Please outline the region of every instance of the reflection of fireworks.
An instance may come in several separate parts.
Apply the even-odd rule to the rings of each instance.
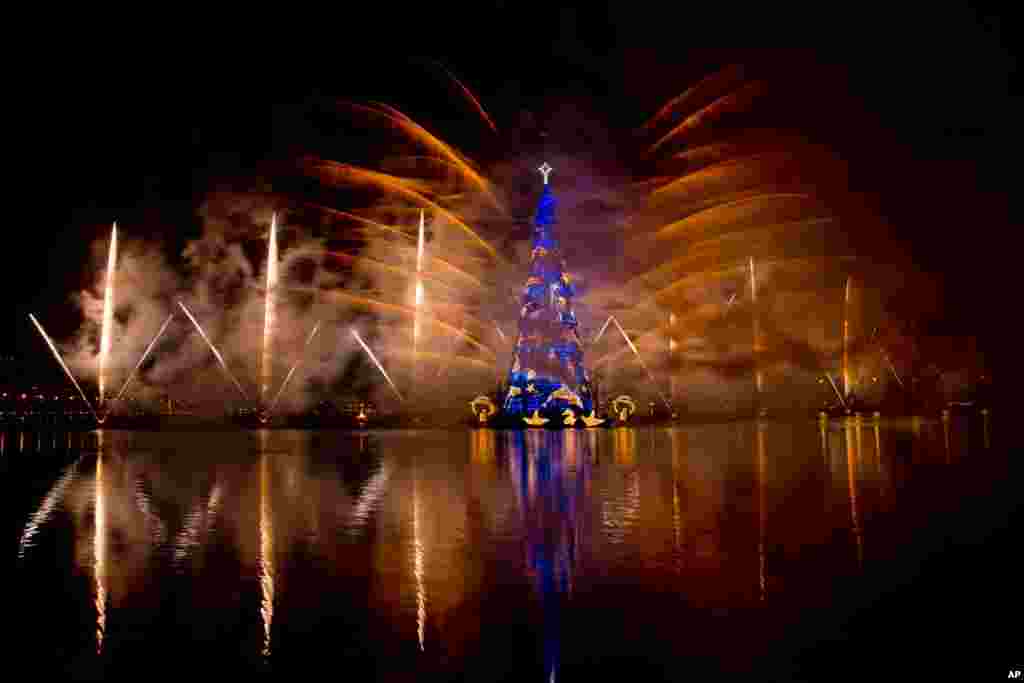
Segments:
[[[198,539],[201,529],[201,525],[203,518],[201,505],[197,501],[189,512],[185,515],[183,528],[179,533],[176,540],[176,545],[174,553],[175,560],[180,561],[184,560],[198,544]]]
[[[368,522],[371,511],[377,506],[385,491],[390,474],[389,468],[384,464],[367,483],[351,513],[351,518],[356,526],[364,525]]]
[[[101,653],[105,634],[107,593],[106,584],[106,560],[107,550],[106,511],[104,485],[103,456],[100,452],[97,456],[96,470],[94,514],[95,514],[93,552],[94,550],[94,576],[96,587],[95,603],[97,615],[96,636],[97,653]]]
[[[273,523],[271,514],[269,468],[267,456],[264,451],[260,463],[260,508],[259,512],[260,552],[260,580],[262,592],[261,608],[264,630],[264,637],[262,653],[265,658],[271,655],[271,633],[274,607],[275,575],[273,531]]]
[[[19,543],[18,558],[23,559],[27,549],[32,546],[32,539],[37,533],[39,528],[48,521],[58,503],[61,501],[68,486],[76,479],[78,463],[77,461],[67,468],[51,489],[36,512],[31,517],[23,532]]]
[[[758,528],[759,532],[758,541],[759,573],[759,597],[762,602],[767,598],[766,566],[766,543],[767,495],[768,488],[767,483],[767,466],[764,434],[766,425],[759,421],[756,426],[756,446],[758,497]]]
[[[144,488],[142,477],[136,479],[135,486],[135,498],[136,506],[142,514],[148,526],[154,528],[153,537],[155,543],[162,543],[166,537],[166,525],[157,515],[153,509],[149,497]]]
[[[413,512],[414,554],[414,574],[416,582],[417,604],[417,631],[420,650],[424,651],[424,644],[426,613],[426,595],[424,585],[424,557],[423,544],[420,536],[419,505],[416,483],[414,480]]]
[[[859,434],[860,426],[848,419],[845,426],[845,437],[847,454],[847,472],[851,518],[851,524],[856,546],[858,568],[863,566],[863,533],[857,503],[856,478],[856,472],[860,459],[860,455],[856,449],[854,438],[854,428]]]

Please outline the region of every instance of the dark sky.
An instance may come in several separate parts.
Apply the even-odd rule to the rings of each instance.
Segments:
[[[768,78],[774,94],[763,123],[789,127],[835,151],[849,163],[851,191],[914,247],[922,267],[945,275],[950,312],[946,326],[959,331],[991,320],[978,296],[1012,297],[1002,276],[1015,223],[1007,213],[1019,155],[1016,57],[1001,8],[884,9],[852,3],[821,3],[813,10],[748,9],[690,2],[672,11],[630,2],[565,11],[547,3],[476,3],[474,11],[436,7],[428,24],[397,12],[387,24],[362,22],[355,15],[339,25],[334,41],[241,35],[237,45],[220,42],[216,35],[137,36],[130,46],[93,34],[86,45],[70,41],[55,48],[60,66],[26,74],[22,98],[15,103],[14,147],[25,150],[24,189],[15,193],[19,259],[5,271],[0,351],[28,356],[42,352],[25,315],[36,310],[58,330],[72,306],[67,295],[82,284],[81,258],[115,218],[129,231],[142,228],[171,246],[198,232],[195,207],[212,182],[245,174],[314,141],[301,114],[319,97],[382,98],[421,115],[447,131],[456,129],[443,82],[396,50],[402,45],[443,62],[472,88],[497,120],[511,121],[526,109],[541,117],[551,102],[586,97],[614,128],[629,129],[696,80],[729,63],[741,63],[750,76]],[[819,49],[734,49],[725,45],[819,44]],[[360,39],[361,25],[382,38],[372,44]],[[472,151],[478,132],[469,132],[458,142]]]

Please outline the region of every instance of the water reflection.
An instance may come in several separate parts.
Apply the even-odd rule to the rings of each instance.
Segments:
[[[95,478],[94,523],[94,535],[93,546],[94,560],[93,569],[95,584],[96,627],[96,648],[98,654],[102,653],[103,641],[106,629],[107,593],[107,530],[106,495],[104,482],[103,451],[97,454]],[[102,443],[102,430],[99,434]]]
[[[267,432],[263,429],[260,434],[259,491],[259,524],[260,546],[259,562],[260,570],[260,582],[262,593],[260,613],[263,621],[263,642],[262,653],[265,658],[271,655],[271,635],[274,613],[275,579],[274,536],[272,512],[269,456],[266,451]]]
[[[537,431],[503,433],[506,456],[521,469],[529,471],[525,486],[518,497],[525,541],[527,570],[540,597],[543,641],[542,654],[545,680],[556,680],[559,667],[563,597],[572,594],[580,533],[580,517],[591,468],[593,436],[588,433]],[[616,460],[620,457],[620,443],[635,445],[635,439],[616,439]],[[521,487],[524,480],[519,477]]]
[[[611,430],[334,433],[267,431],[196,435],[102,431],[74,437],[65,460],[45,455],[68,439],[0,435],[8,456],[49,468],[52,484],[37,493],[19,524],[18,550],[23,584],[55,557],[75,557],[65,571],[91,580],[77,589],[90,617],[82,628],[103,658],[120,657],[121,621],[150,609],[151,620],[131,617],[139,638],[193,623],[195,642],[232,628],[242,648],[270,664],[311,655],[301,642],[331,615],[343,614],[344,625],[321,637],[343,641],[354,651],[406,654],[373,658],[379,668],[451,667],[490,647],[491,631],[519,623],[524,639],[536,637],[536,665],[546,681],[559,677],[564,663],[583,656],[570,623],[577,611],[602,604],[603,596],[654,590],[685,597],[688,609],[763,609],[817,598],[805,577],[858,572],[879,556],[884,515],[898,514],[902,484],[920,467],[968,460],[967,426],[955,419],[889,422],[870,419],[808,424],[757,423]],[[167,615],[158,608],[169,585],[179,592],[177,612]],[[78,620],[73,604],[54,619]],[[982,435],[989,445],[987,416]]]
[[[765,432],[767,425],[759,420],[756,424],[756,444],[758,499],[758,549],[759,571],[759,600],[764,601],[767,596],[766,561],[766,551],[765,546],[767,515],[767,457],[765,447]]]
[[[43,499],[39,507],[31,516],[22,533],[19,543],[18,556],[19,560],[24,559],[26,553],[33,545],[33,539],[41,527],[49,521],[55,510],[63,498],[68,488],[77,477],[80,458],[66,468]]]
[[[857,561],[858,567],[863,567],[863,530],[858,512],[857,497],[857,483],[859,464],[862,460],[862,453],[861,426],[859,420],[847,419],[845,423],[845,432],[847,475],[851,524],[851,529],[856,543]]]
[[[418,492],[418,478],[414,476],[413,485],[413,554],[414,574],[416,586],[417,618],[417,634],[420,651],[424,651],[425,630],[426,622],[426,594],[424,584],[424,556],[423,543],[420,531],[420,502]]]

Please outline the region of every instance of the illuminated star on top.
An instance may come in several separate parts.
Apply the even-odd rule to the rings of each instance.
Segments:
[[[537,170],[541,172],[543,176],[543,181],[546,186],[548,183],[548,177],[553,168],[545,161]]]

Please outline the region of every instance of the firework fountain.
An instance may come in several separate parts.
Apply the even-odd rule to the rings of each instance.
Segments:
[[[36,328],[47,344],[53,355],[64,371],[76,389],[97,422],[102,423],[103,421],[99,416],[72,373],[64,361],[53,342],[32,313],[29,317]]]
[[[199,333],[217,360],[224,372],[233,383],[245,402],[249,400],[242,386],[235,376],[230,371],[220,352],[208,337],[203,329],[195,318],[183,302],[179,301],[177,303]]]
[[[366,353],[388,383],[391,388],[400,401],[405,401],[402,395],[398,390],[394,383],[373,352],[366,344],[355,329],[351,329],[351,333],[361,347]]]
[[[287,374],[274,398],[267,409],[267,413],[263,420],[265,423],[273,411],[285,390],[293,375],[301,363],[304,356],[300,356],[293,365]],[[320,322],[318,321],[309,335],[303,348],[303,353],[307,349],[320,328]]]
[[[619,331],[652,383],[657,383],[657,380],[644,361],[639,351],[619,322],[613,316],[611,319]],[[665,404],[670,413],[673,409],[671,404],[661,391],[655,390]]]
[[[844,398],[848,400],[853,389],[851,382],[851,375],[849,357],[850,335],[850,318],[852,278],[848,276],[846,280],[844,295],[843,321],[842,338],[842,368],[843,388]]]
[[[163,324],[146,348],[144,352],[124,383],[115,400],[120,400],[137,373],[139,369],[143,364],[158,341],[166,330],[175,315],[173,313],[168,316]]]
[[[759,358],[762,344],[760,327],[761,323],[757,297],[757,283],[754,258],[752,256],[749,261],[751,304],[753,307],[753,357],[755,369],[755,378],[756,396],[759,403],[763,392],[763,373],[759,362]]]
[[[98,381],[99,393],[99,409],[104,408],[107,368],[112,342],[114,307],[114,289],[117,255],[117,226],[114,222],[112,229],[108,255],[104,292],[100,345]]]
[[[275,321],[274,316],[276,295],[278,284],[278,257],[276,212],[272,217],[268,243],[268,250],[266,272],[265,304],[262,361],[261,366],[261,382],[260,399],[265,406],[272,377],[272,339]]]
[[[413,368],[413,383],[414,389],[418,378],[418,364],[417,357],[420,335],[420,317],[425,295],[422,277],[423,267],[425,229],[425,220],[424,213],[421,209],[420,215],[416,254],[416,272],[414,302],[415,310],[413,324],[412,358]]]

